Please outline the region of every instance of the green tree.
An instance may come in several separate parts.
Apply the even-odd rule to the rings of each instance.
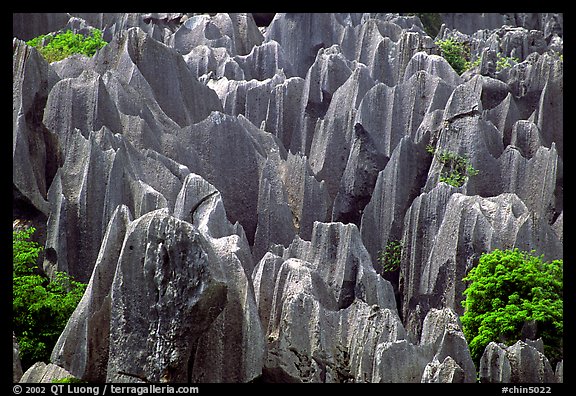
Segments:
[[[511,345],[522,338],[522,330],[525,325],[530,323],[536,327],[536,336],[543,339],[545,354],[553,365],[562,358],[563,314],[563,260],[545,262],[542,256],[535,256],[531,253],[520,251],[518,248],[504,251],[497,249],[480,257],[479,264],[469,272],[463,281],[470,282],[464,293],[466,299],[462,302],[466,312],[461,318],[463,330],[468,342],[473,360],[478,365],[485,348],[490,341],[501,342]]]
[[[84,293],[86,285],[75,281],[67,273],[57,271],[52,281],[42,274],[37,265],[37,261],[41,248],[36,242],[29,240],[35,229],[31,227],[25,230],[13,233],[13,328],[19,343],[22,364],[24,371],[36,361],[49,361],[50,354],[68,320]]]

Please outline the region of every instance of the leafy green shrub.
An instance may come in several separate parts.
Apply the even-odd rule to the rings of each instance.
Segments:
[[[544,262],[542,256],[535,256],[531,253],[521,251],[516,248],[512,250],[496,250],[482,255],[477,266],[471,270],[463,280],[470,283],[464,294],[466,298],[462,303],[466,311],[461,318],[464,333],[468,342],[473,360],[478,365],[485,348],[490,341],[501,342],[511,345],[522,338],[522,328],[529,323],[535,324],[537,338],[542,337],[546,356],[554,364],[562,358],[563,314],[563,260],[555,260],[551,262]]]
[[[96,51],[107,44],[102,38],[102,32],[98,29],[94,29],[91,36],[85,36],[81,34],[76,34],[69,30],[65,32],[54,35],[42,35],[27,41],[27,45],[37,48],[44,57],[50,63],[64,59],[74,54],[82,54],[90,57],[94,55]]]
[[[401,257],[402,245],[401,241],[390,241],[386,246],[385,250],[378,252],[378,261],[382,267],[384,272],[389,272],[396,271],[400,266]]]
[[[437,152],[433,146],[430,145],[426,146],[426,151],[436,156],[436,157],[444,166],[439,179],[440,182],[444,182],[455,187],[461,187],[465,182],[468,177],[477,175],[480,172],[472,166],[469,160],[466,156],[459,155],[453,152],[447,151]]]
[[[50,354],[68,320],[84,293],[86,285],[75,281],[64,272],[56,272],[54,280],[50,281],[47,277],[40,275],[36,263],[41,247],[35,242],[29,240],[35,229],[31,227],[19,232],[13,232],[13,320],[14,332],[18,340],[22,364],[24,371],[37,361],[49,361]]]
[[[515,57],[504,57],[502,54],[498,53],[497,56],[497,61],[496,70],[499,71],[512,66],[514,64],[519,62],[519,59]]]
[[[440,40],[435,43],[440,47],[441,54],[452,67],[459,75],[463,73],[470,66],[468,62],[470,55],[470,50],[463,43],[449,38],[450,39]]]

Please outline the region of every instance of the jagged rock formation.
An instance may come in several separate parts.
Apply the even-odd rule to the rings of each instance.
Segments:
[[[13,353],[13,357],[12,355],[13,363],[13,374],[12,378],[13,382],[18,382],[22,376],[23,372],[20,357],[20,350],[16,337],[13,332],[13,347],[12,345]]]
[[[24,383],[52,383],[53,380],[57,380],[74,377],[70,373],[61,367],[51,363],[46,364],[42,362],[37,362],[27,370],[21,377],[19,382]]]
[[[549,383],[556,382],[555,374],[548,360],[543,353],[542,341],[540,338],[540,347],[530,345],[524,342],[520,341],[511,346],[491,342],[486,348],[480,362],[480,381],[487,383],[521,383],[525,382],[544,383]]]
[[[417,16],[373,13],[315,14],[185,14],[181,13],[73,14],[13,14],[13,212],[42,222],[45,231],[43,265],[46,272],[66,271],[89,286],[52,353],[51,363],[82,380],[124,382],[475,382],[476,373],[459,320],[465,273],[475,266],[481,254],[496,248],[519,247],[555,260],[563,255],[563,14],[443,14],[438,38],[454,37],[466,42],[480,65],[459,75],[443,57]],[[527,341],[508,348],[490,343],[479,369],[482,382],[551,382],[563,379],[563,363],[553,372],[545,356]],[[21,40],[67,28],[83,33],[99,27],[108,44],[90,58],[78,55],[51,64]],[[430,150],[465,156],[478,173],[457,186],[440,181],[448,165]],[[377,258],[390,242],[401,242],[400,268],[385,274]],[[48,369],[38,366],[23,380],[41,380]],[[497,64],[502,56],[519,58],[506,67]]]

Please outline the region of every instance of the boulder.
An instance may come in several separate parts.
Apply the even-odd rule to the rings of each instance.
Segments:
[[[421,382],[424,383],[460,383],[464,382],[464,372],[460,366],[449,356],[448,356],[441,362],[435,359],[430,363],[428,363],[424,371]]]
[[[73,377],[69,372],[62,368],[58,366],[51,363],[37,362],[27,370],[22,376],[19,382],[22,383],[45,383],[50,384],[54,380],[58,380]]]
[[[508,346],[491,342],[486,348],[480,361],[480,366],[479,373],[481,382],[512,383],[549,383],[556,382],[555,374],[548,360],[543,353],[539,351],[534,347],[522,341],[517,341],[514,345]]]
[[[128,227],[120,253],[111,290],[109,354],[106,381],[133,382],[143,377],[149,381],[178,382],[187,381],[189,377],[189,362],[200,336],[221,312],[226,302],[227,290],[221,266],[211,262],[199,235],[190,224],[169,216],[166,210],[159,209],[134,220]]]
[[[474,383],[476,380],[476,369],[470,354],[467,341],[462,330],[462,326],[456,313],[447,307],[440,310],[436,309],[431,309],[425,318],[422,328],[422,333],[420,341],[420,346],[427,346],[434,351],[434,355],[430,369],[434,368],[436,369],[427,374],[427,378],[434,379],[430,382],[461,382]],[[439,362],[438,366],[433,362]],[[424,383],[425,375],[422,380]]]

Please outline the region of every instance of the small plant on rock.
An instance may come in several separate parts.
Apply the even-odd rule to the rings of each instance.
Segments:
[[[497,57],[496,71],[500,71],[506,68],[511,67],[515,64],[519,63],[519,59],[515,57],[506,57],[499,53],[498,52]]]
[[[444,182],[455,187],[460,187],[464,184],[468,177],[477,175],[479,171],[473,167],[467,157],[447,150],[438,152],[433,146],[429,145],[425,147],[427,152],[434,155],[444,166],[439,179],[440,182]]]
[[[384,272],[390,272],[398,270],[400,266],[401,259],[402,245],[401,241],[394,240],[389,242],[384,250],[379,252],[378,257],[378,261],[382,267]]]

